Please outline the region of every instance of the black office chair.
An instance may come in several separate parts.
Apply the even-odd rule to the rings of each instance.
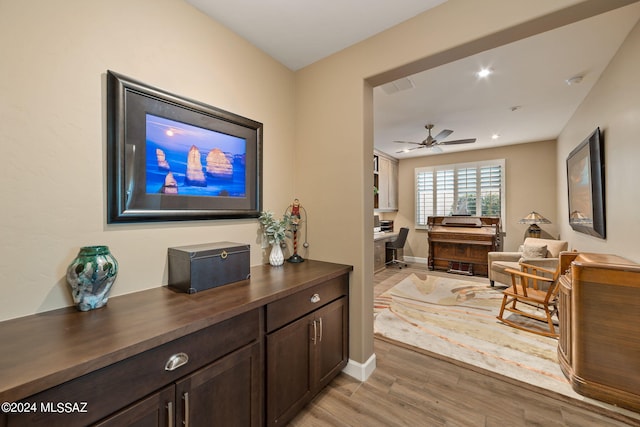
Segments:
[[[409,266],[406,263],[397,259],[397,253],[398,249],[402,249],[405,244],[409,230],[410,229],[402,227],[400,230],[397,238],[390,242],[386,242],[385,246],[387,250],[392,250],[392,259],[385,265],[397,265],[400,269],[404,266],[405,267]]]

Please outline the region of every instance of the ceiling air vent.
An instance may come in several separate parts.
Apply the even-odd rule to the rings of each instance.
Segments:
[[[402,78],[383,85],[381,87],[386,94],[389,95],[402,91],[414,88],[415,86],[413,82],[408,78]]]

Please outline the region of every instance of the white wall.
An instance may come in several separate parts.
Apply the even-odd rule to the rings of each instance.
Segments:
[[[564,219],[561,224],[561,235],[571,241],[572,247],[580,251],[610,253],[626,257],[636,262],[640,262],[640,226],[638,222],[640,207],[640,108],[640,24],[637,24],[619,50],[592,90],[568,123],[558,139],[557,187],[563,190],[558,192],[558,216]],[[604,136],[605,156],[605,183],[606,239],[601,239],[573,231],[568,222],[568,212],[566,156],[597,127],[599,126]]]

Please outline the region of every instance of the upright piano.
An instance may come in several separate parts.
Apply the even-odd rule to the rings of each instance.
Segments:
[[[502,251],[501,226],[500,218],[494,217],[448,216],[433,216],[428,218],[428,264],[429,270],[443,270],[448,272],[469,275],[488,276],[488,265],[487,254],[491,251]]]

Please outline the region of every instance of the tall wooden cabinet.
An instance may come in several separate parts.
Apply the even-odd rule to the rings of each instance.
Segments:
[[[389,211],[398,211],[398,160],[377,151],[374,154],[374,185],[377,189],[377,194],[374,194],[374,208],[380,212]]]
[[[561,368],[576,393],[636,411],[640,410],[640,302],[640,265],[619,256],[600,254],[563,252],[560,259],[563,274],[560,278],[559,308],[560,332],[558,354]]]

